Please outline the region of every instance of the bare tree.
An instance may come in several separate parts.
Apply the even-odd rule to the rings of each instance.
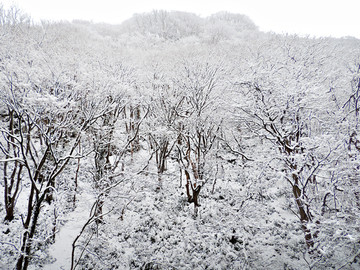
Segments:
[[[185,98],[182,110],[183,111],[182,118],[178,131],[181,137],[180,143],[177,147],[179,154],[179,159],[183,167],[186,179],[186,191],[188,202],[194,203],[195,215],[197,215],[197,210],[199,206],[199,194],[208,177],[207,166],[207,159],[208,155],[213,148],[214,144],[218,137],[222,121],[218,114],[218,104],[214,101],[219,97],[217,92],[225,89],[221,82],[221,72],[219,66],[208,64],[203,65],[197,62],[193,63],[185,63],[183,67],[184,69],[183,77],[174,83],[181,89]]]
[[[16,269],[27,269],[31,256],[31,251],[34,246],[33,240],[35,235],[42,206],[45,202],[51,203],[53,194],[56,187],[56,179],[68,165],[70,160],[79,156],[76,150],[80,140],[80,135],[89,123],[90,119],[79,119],[76,114],[65,110],[62,104],[47,104],[33,103],[32,96],[37,90],[30,89],[22,100],[18,93],[17,85],[10,81],[8,94],[4,100],[8,109],[9,117],[8,127],[1,129],[4,139],[1,143],[1,149],[5,155],[4,166],[5,189],[7,208],[7,219],[13,218],[14,203],[22,181],[28,182],[30,186],[28,196],[28,205],[26,214],[22,218],[24,230],[22,238],[21,252],[16,265]],[[73,137],[69,140],[67,131],[73,126]],[[9,181],[7,171],[8,167],[12,168]],[[63,139],[68,140],[64,151]],[[11,188],[15,188],[14,193]]]
[[[277,54],[277,61],[273,61],[272,56],[264,55],[255,55],[256,63],[251,68],[253,75],[253,81],[246,81],[238,83],[245,101],[241,107],[243,124],[261,139],[270,142],[269,147],[274,147],[278,154],[274,158],[279,161],[278,166],[282,176],[289,184],[298,212],[297,214],[305,237],[306,245],[310,250],[315,247],[315,241],[318,231],[310,228],[319,223],[319,219],[315,218],[316,207],[312,205],[311,200],[319,200],[318,195],[311,192],[318,182],[317,175],[322,167],[329,162],[329,158],[337,145],[327,145],[320,138],[325,135],[321,127],[330,126],[331,119],[327,110],[317,104],[318,94],[330,102],[330,96],[326,95],[325,79],[321,77],[320,68],[314,71],[313,76],[308,76],[315,67],[309,64],[316,62],[320,64],[323,60],[323,45],[315,43],[301,45],[281,40],[277,45],[272,44],[273,53]],[[328,128],[327,132],[332,132],[332,129]]]
[[[177,91],[174,86],[169,83],[164,76],[156,73],[154,73],[151,83],[151,87],[155,94],[151,99],[149,116],[146,122],[147,126],[147,130],[146,131],[150,148],[150,160],[154,155],[157,170],[159,189],[162,187],[162,175],[167,169],[167,161],[174,148],[175,145],[178,141],[179,135],[177,129],[181,118],[180,111],[182,108],[183,103],[185,99],[181,92]]]

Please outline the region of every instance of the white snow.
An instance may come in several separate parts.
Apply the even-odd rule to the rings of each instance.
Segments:
[[[44,269],[53,270],[66,269],[70,269],[71,261],[72,244],[77,235],[79,234],[83,226],[86,222],[89,216],[91,208],[95,200],[94,195],[90,193],[92,189],[91,188],[89,183],[80,182],[79,185],[79,190],[82,190],[77,196],[77,204],[75,210],[71,212],[65,217],[64,221],[66,222],[60,229],[55,238],[55,242],[49,249],[49,254],[55,259],[54,263],[45,266]]]

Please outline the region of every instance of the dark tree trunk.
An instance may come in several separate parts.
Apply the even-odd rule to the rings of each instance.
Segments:
[[[48,189],[46,189],[46,190],[37,200],[32,208],[30,213],[28,213],[32,218],[31,217],[31,222],[30,231],[27,230],[29,224],[24,224],[28,226],[26,227],[25,226],[25,231],[23,235],[23,243],[21,249],[21,253],[16,265],[16,269],[19,270],[26,270],[28,267],[30,260],[31,251],[32,247],[32,241],[34,237],[38,220],[40,213],[42,203],[44,200]]]
[[[14,218],[14,214],[16,202],[16,199],[20,190],[21,175],[22,171],[23,165],[17,161],[15,161],[12,169],[11,174],[8,175],[8,163],[6,160],[3,167],[4,187],[4,194],[6,215],[5,218],[6,221],[12,221]],[[13,136],[15,132],[14,129],[14,112],[9,110],[9,131],[10,135],[7,136],[7,153],[6,158],[10,158],[9,153],[13,151],[14,157],[18,156],[17,152],[18,148],[15,145]]]
[[[314,246],[314,237],[308,227],[308,223],[311,221],[311,217],[309,211],[308,213],[307,208],[304,203],[303,196],[301,189],[299,187],[299,180],[297,175],[293,174],[292,176],[294,181],[293,187],[293,193],[299,212],[301,225],[303,232],[304,230],[306,245],[307,243],[308,248],[310,248]]]

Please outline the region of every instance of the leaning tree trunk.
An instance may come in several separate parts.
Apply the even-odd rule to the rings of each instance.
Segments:
[[[47,187],[41,196],[36,195],[35,197],[37,198],[33,205],[29,205],[28,210],[28,215],[31,219],[31,223],[30,230],[28,230],[30,224],[25,224],[25,231],[23,234],[23,241],[21,249],[21,253],[18,259],[16,266],[16,270],[26,270],[28,267],[30,261],[33,244],[33,240],[36,230],[38,220],[43,201],[44,201],[49,189]]]
[[[9,177],[7,174],[8,162],[4,162],[3,173],[4,171],[4,179],[5,195],[4,193],[5,199],[5,207],[6,213],[5,220],[8,221],[12,221],[14,217],[14,213],[15,209],[16,201],[19,191],[20,193],[20,188],[21,176],[23,165],[17,162],[14,163],[14,166],[10,175]]]
[[[304,195],[299,187],[299,180],[298,175],[292,173],[292,177],[294,181],[294,183],[292,187],[293,194],[299,211],[299,216],[301,224],[302,229],[304,232],[305,236],[305,240],[308,248],[310,248],[314,246],[314,238],[315,236],[313,235],[308,227],[308,223],[311,221],[311,217],[309,212],[304,202]]]

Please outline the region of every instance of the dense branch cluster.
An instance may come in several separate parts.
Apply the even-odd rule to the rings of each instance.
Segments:
[[[296,269],[357,269],[360,261],[360,189],[359,180],[360,156],[359,111],[360,83],[360,41],[356,39],[311,38],[263,33],[245,16],[221,12],[205,19],[189,13],[158,11],[137,15],[119,26],[101,25],[78,21],[72,22],[33,24],[28,16],[15,8],[8,10],[0,9],[0,193],[3,199],[0,204],[0,268],[26,269],[31,265],[37,268],[55,262],[50,250],[59,243],[61,233],[71,222],[64,222],[75,213],[82,216],[76,222],[78,230],[72,239],[68,239],[70,249],[67,264],[70,269],[259,269],[273,268]],[[91,201],[83,205],[84,197]]]

